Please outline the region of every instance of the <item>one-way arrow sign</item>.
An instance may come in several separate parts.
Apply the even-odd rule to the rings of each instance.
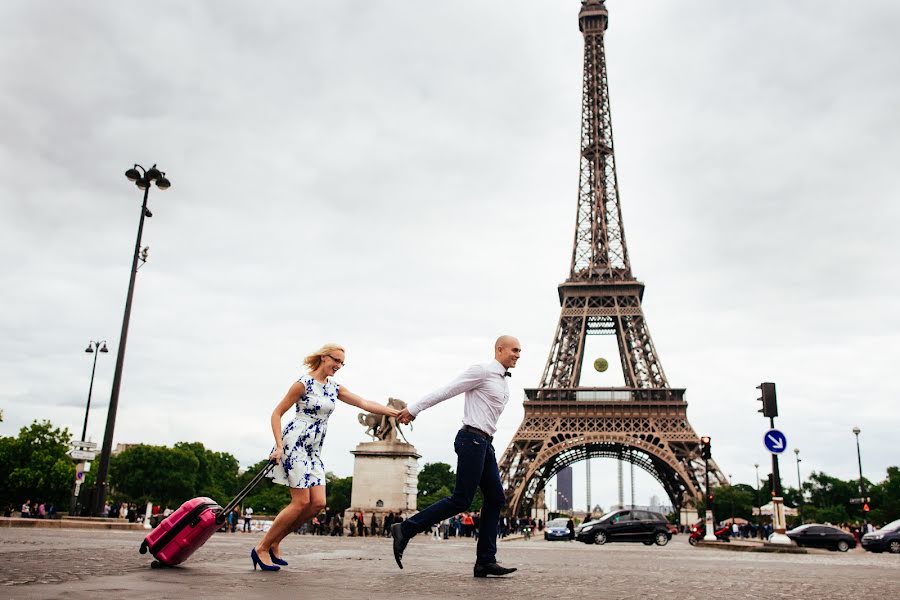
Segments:
[[[770,453],[779,454],[783,452],[787,447],[786,436],[780,431],[776,429],[771,429],[764,435],[764,445]]]

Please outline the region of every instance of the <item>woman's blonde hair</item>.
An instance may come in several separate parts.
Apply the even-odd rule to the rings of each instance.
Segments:
[[[320,349],[305,357],[303,362],[308,367],[310,371],[315,371],[321,364],[324,356],[336,351],[345,352],[344,348],[338,344],[331,343],[323,345]]]

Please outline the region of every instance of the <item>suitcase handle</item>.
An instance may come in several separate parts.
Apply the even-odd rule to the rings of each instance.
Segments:
[[[267,465],[258,473],[254,477],[220,512],[216,519],[217,523],[221,524],[229,513],[239,504],[243,501],[246,496],[251,492],[274,467],[277,463],[277,459],[269,459]]]

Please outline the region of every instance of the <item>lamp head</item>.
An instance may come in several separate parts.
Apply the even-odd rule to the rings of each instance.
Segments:
[[[156,168],[156,165],[154,165],[146,172],[145,176],[148,181],[154,181],[158,179],[162,176],[161,172]]]
[[[91,343],[89,343],[89,344],[85,350],[86,353],[93,353],[94,351],[93,347]]]
[[[150,182],[146,177],[142,177],[144,178],[139,178],[135,183],[140,189],[145,190],[149,188]]]
[[[140,179],[141,175],[137,169],[137,165],[134,167],[126,171],[125,175],[130,181],[135,182]]]
[[[853,433],[858,436],[861,431],[861,429],[857,426],[855,426],[852,430]]]
[[[99,351],[102,353],[107,353],[108,351],[105,341]]]
[[[161,173],[161,175],[156,181],[157,187],[161,190],[165,190],[169,188],[171,184],[169,180],[165,177],[165,173]]]

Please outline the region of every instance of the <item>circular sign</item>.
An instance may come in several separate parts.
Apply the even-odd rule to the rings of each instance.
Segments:
[[[597,358],[593,364],[595,369],[599,372],[604,372],[608,369],[609,365],[607,360],[603,358]]]
[[[781,454],[787,447],[786,437],[780,430],[774,429],[770,429],[764,436],[764,444],[768,451],[774,454]]]

